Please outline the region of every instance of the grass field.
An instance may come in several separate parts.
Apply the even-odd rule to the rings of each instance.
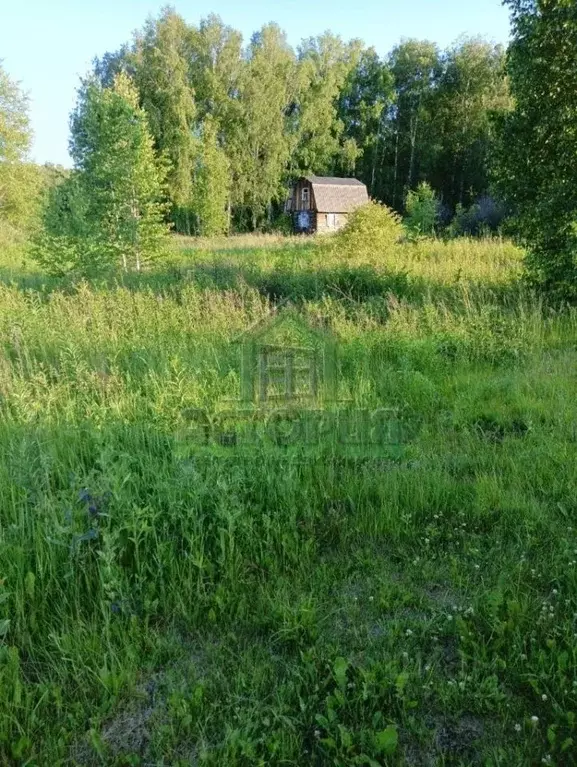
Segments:
[[[170,265],[116,284],[75,284],[47,279],[7,250],[0,270],[0,765],[415,765],[574,765],[577,761],[577,313],[549,310],[520,281],[521,253],[506,241],[419,242],[367,257],[343,259],[336,249],[309,241],[268,238],[210,242],[176,241]],[[300,461],[272,451],[216,459],[182,457],[173,447],[183,407],[214,408],[239,392],[239,350],[230,342],[282,299],[291,299],[305,318],[328,316],[339,344],[340,392],[361,407],[398,407],[408,435],[400,457],[389,460],[336,458]]]

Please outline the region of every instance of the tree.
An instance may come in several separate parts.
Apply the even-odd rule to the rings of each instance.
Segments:
[[[28,99],[16,83],[12,81],[4,70],[0,61],[0,219],[17,228],[27,227],[36,212],[41,180],[40,172],[28,159],[32,138],[28,110]]]
[[[179,228],[190,233],[190,226],[187,212],[190,208],[192,200],[192,173],[194,158],[193,133],[196,111],[189,70],[191,32],[185,21],[170,8],[166,8],[157,20],[148,20],[143,34],[137,35],[135,45],[135,67],[134,82],[138,91],[140,103],[146,114],[157,152],[166,156],[170,163],[167,179],[167,191],[173,207],[173,217],[179,224]]]
[[[310,38],[302,42],[298,52],[298,94],[292,111],[293,129],[296,133],[296,146],[292,164],[293,176],[305,173],[331,174],[341,163],[353,167],[360,152],[353,136],[343,137],[344,124],[339,114],[339,101],[345,82],[354,68],[360,54],[361,42],[356,40],[348,44],[328,32],[316,38]]]
[[[190,59],[189,67],[190,75],[190,85],[194,93],[198,118],[202,122],[207,115],[216,120],[221,130],[228,130],[227,120],[234,112],[234,103],[238,96],[239,81],[244,62],[242,56],[242,36],[239,32],[224,24],[218,16],[211,14],[200,22],[198,29],[191,28]]]
[[[416,236],[434,234],[439,215],[439,201],[430,185],[426,182],[421,182],[415,191],[409,191],[405,202],[406,216],[404,223],[411,235]]]
[[[393,51],[389,59],[389,65],[394,77],[396,97],[393,119],[394,144],[391,148],[394,157],[392,158],[393,176],[390,183],[392,190],[390,196],[393,207],[401,207],[407,191],[412,188],[416,182],[426,176],[427,166],[432,162],[434,155],[430,127],[432,123],[431,112],[434,97],[442,67],[440,55],[436,45],[428,41],[408,40],[397,46]],[[421,165],[425,166],[421,171]]]
[[[498,154],[498,187],[513,210],[517,231],[529,248],[528,267],[533,279],[556,296],[573,299],[577,297],[577,6],[573,0],[506,0],[512,12],[513,37],[508,56],[508,71],[516,109],[500,119],[500,148]]]
[[[375,50],[371,48],[362,52],[356,65],[349,73],[340,93],[339,110],[339,117],[344,127],[344,136],[353,141],[360,152],[352,171],[366,183],[371,197],[380,197],[383,192],[381,181],[382,166],[386,144],[390,136],[388,120],[394,100],[393,77],[387,65],[380,60]]]
[[[442,197],[445,204],[452,208],[457,204],[468,206],[487,190],[489,185],[489,162],[495,139],[493,115],[510,109],[510,99],[505,72],[505,53],[501,46],[497,46],[479,39],[466,39],[459,42],[444,55],[443,70],[431,108],[431,129],[437,148],[429,175],[430,180]]]
[[[91,274],[107,267],[140,268],[161,254],[168,229],[163,222],[166,207],[162,200],[166,168],[157,162],[144,111],[138,106],[138,95],[130,78],[122,73],[117,75],[111,88],[103,88],[93,80],[84,84],[77,107],[71,118],[70,151],[75,164],[75,172],[53,191],[45,216],[46,234],[35,247],[34,256],[52,271],[59,273],[74,269]]]
[[[246,60],[239,78],[238,97],[231,120],[228,152],[232,167],[234,202],[249,215],[252,228],[256,229],[267,213],[270,219],[273,203],[284,197],[283,178],[294,147],[287,117],[288,106],[293,102],[295,86],[295,58],[284,34],[276,24],[269,24],[253,36],[246,55]]]
[[[217,235],[227,233],[229,226],[228,206],[230,191],[230,165],[227,157],[219,144],[216,123],[208,116],[203,123],[202,134],[197,143],[197,149],[196,160],[193,172],[193,183],[194,193],[192,207],[196,220],[196,233],[205,236]]]

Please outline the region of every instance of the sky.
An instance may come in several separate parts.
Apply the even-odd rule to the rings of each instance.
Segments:
[[[87,73],[94,57],[116,49],[131,39],[133,30],[141,28],[148,16],[157,14],[166,2],[147,0],[0,0],[0,58],[10,77],[18,82],[30,98],[30,111],[34,137],[32,158],[39,163],[50,162],[71,166],[68,150],[68,129],[69,115],[74,106],[80,77]],[[429,39],[446,48],[461,35],[482,36],[496,43],[507,43],[509,30],[508,15],[500,0],[317,0],[313,3],[296,0],[244,0],[212,0],[211,4],[190,0],[174,0],[170,4],[191,24],[212,13],[220,15],[225,23],[241,31],[246,40],[265,23],[275,21],[286,31],[290,43],[295,46],[303,39],[329,30],[345,39],[360,38],[384,57],[402,38]]]

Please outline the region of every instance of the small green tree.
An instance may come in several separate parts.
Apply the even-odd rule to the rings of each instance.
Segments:
[[[434,234],[439,215],[439,201],[434,191],[427,182],[421,182],[415,191],[412,190],[408,192],[405,203],[406,213],[404,223],[410,235],[415,237],[422,236],[429,236]]]
[[[89,216],[90,202],[81,173],[78,171],[54,173],[51,185],[47,184],[44,194],[45,199],[43,215],[42,228],[30,243],[30,255],[52,276],[63,276],[72,271],[77,270],[86,274],[97,271],[107,262],[98,246],[98,240],[94,238]]]
[[[75,165],[75,171],[60,184],[49,190],[42,235],[33,243],[32,256],[52,273],[59,274],[74,271],[84,274],[96,274],[109,268],[140,269],[146,264],[163,254],[168,228],[164,221],[166,206],[163,200],[166,167],[155,159],[152,140],[144,112],[138,105],[138,95],[129,77],[122,73],[116,76],[112,87],[104,88],[94,81],[84,84],[76,111],[72,114],[70,149]]]
[[[122,73],[115,77],[113,88],[102,88],[93,82],[86,85],[71,122],[72,135],[70,145],[71,155],[80,174],[80,182],[89,201],[87,213],[92,238],[99,242],[102,259],[114,266],[121,264],[124,270],[131,268],[140,270],[142,266],[162,253],[168,228],[164,221],[167,205],[163,202],[167,167],[156,159],[145,113],[139,106],[137,92],[129,77]]]
[[[212,118],[208,117],[204,121],[201,137],[198,142],[198,148],[196,162],[193,174],[193,202],[192,207],[197,223],[196,227],[197,233],[203,236],[210,236],[227,233],[229,225],[228,206],[230,191],[230,164],[223,150],[219,144],[216,126]]]
[[[110,268],[139,269],[163,254],[168,228],[164,221],[166,205],[163,200],[166,166],[156,160],[144,111],[139,107],[137,93],[129,77],[122,73],[116,76],[112,87],[104,88],[93,81],[85,84],[71,122],[72,133],[70,147],[76,170],[61,184],[50,190],[44,220],[44,232],[33,246],[32,255],[50,271],[59,274],[72,270],[85,274],[94,274]]]

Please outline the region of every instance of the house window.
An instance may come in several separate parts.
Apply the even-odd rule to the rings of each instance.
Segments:
[[[326,215],[326,222],[327,228],[332,229],[336,228],[336,214],[332,213],[330,213]]]
[[[308,187],[304,187],[301,191],[301,200],[303,204],[308,204],[310,199],[309,197],[310,191]]]

